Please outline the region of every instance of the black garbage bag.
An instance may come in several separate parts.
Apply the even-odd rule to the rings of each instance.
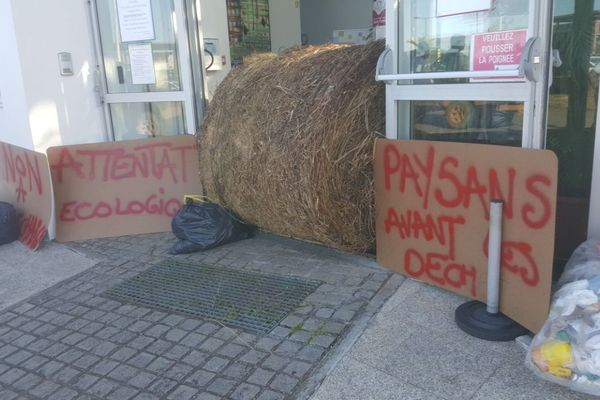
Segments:
[[[184,254],[213,248],[228,243],[248,238],[253,236],[254,228],[251,226],[243,223],[236,219],[219,205],[208,202],[200,202],[188,199],[186,203],[178,212],[171,222],[172,231],[176,237],[180,240],[169,249],[169,254]]]
[[[20,230],[18,217],[17,212],[13,205],[9,203],[5,202],[0,202],[0,245],[9,243],[14,241],[18,239],[20,234]]]

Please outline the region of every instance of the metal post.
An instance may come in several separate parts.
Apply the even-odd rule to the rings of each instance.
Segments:
[[[500,271],[502,238],[502,224],[503,202],[498,200],[493,200],[490,204],[489,238],[488,243],[488,265],[487,288],[487,311],[491,314],[497,314],[499,310]]]
[[[488,243],[488,265],[487,288],[487,304],[479,301],[469,301],[459,306],[455,312],[455,321],[459,328],[471,335],[485,340],[496,341],[509,341],[528,333],[527,329],[523,327],[503,314],[499,310],[500,275],[502,242],[502,221],[503,201],[493,199],[490,204],[490,213]]]

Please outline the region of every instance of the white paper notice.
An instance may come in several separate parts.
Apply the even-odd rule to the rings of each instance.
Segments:
[[[154,40],[154,30],[151,5],[150,0],[117,0],[119,26],[121,37],[121,42],[128,42],[139,41]]]
[[[155,84],[155,72],[151,44],[144,44],[134,45],[132,44],[128,46],[132,80],[132,84]]]
[[[436,15],[439,17],[459,14],[463,14],[481,11],[485,11],[491,9],[492,5],[492,0],[465,0],[461,1],[449,0],[437,0],[437,11]]]

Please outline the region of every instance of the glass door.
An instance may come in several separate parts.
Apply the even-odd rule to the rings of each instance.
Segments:
[[[544,144],[543,126],[545,119],[546,86],[549,34],[549,24],[542,23],[551,16],[547,0],[477,0],[461,2],[450,0],[388,0],[387,9],[396,11],[390,12],[386,24],[387,49],[380,59],[377,78],[386,82],[386,133],[389,138],[440,140],[542,148]]]
[[[95,31],[96,47],[99,60],[99,86],[109,129],[113,140],[122,140],[182,134],[193,134],[196,130],[196,114],[185,15],[183,0],[95,0],[90,3]]]
[[[569,258],[573,250],[588,237],[600,238],[600,210],[598,206],[600,198],[600,144],[597,139],[598,99],[600,75],[600,3],[596,0],[554,1],[553,33],[552,46],[554,52],[560,55],[560,62],[554,62],[552,83],[549,92],[547,135],[546,147],[556,153],[559,161],[558,194],[556,222],[556,260],[562,264]],[[593,165],[596,169],[592,178]]]

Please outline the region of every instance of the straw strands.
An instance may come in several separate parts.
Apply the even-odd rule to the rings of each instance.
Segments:
[[[246,59],[243,66],[232,71],[217,89],[198,137],[200,153],[200,171],[205,195],[235,213],[244,220],[271,232],[311,241],[354,252],[365,252],[374,248],[374,205],[372,169],[373,142],[378,133],[384,131],[384,86],[374,80],[377,59],[384,46],[380,41],[361,46],[337,45],[312,46],[290,50],[282,54],[261,54]]]

